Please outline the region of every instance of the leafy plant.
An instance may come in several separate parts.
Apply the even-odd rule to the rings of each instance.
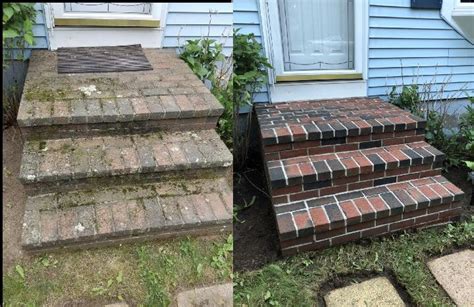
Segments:
[[[3,22],[2,43],[4,47],[11,48],[16,47],[14,48],[24,49],[27,44],[31,46],[34,45],[33,26],[34,20],[36,16],[36,12],[34,8],[34,3],[2,3],[3,11]],[[3,65],[6,66],[5,55]]]
[[[223,53],[223,46],[215,40],[207,38],[193,40],[188,40],[181,49],[180,54],[180,58],[184,60],[196,75],[204,82],[207,80],[210,84],[211,92],[224,107],[224,111],[218,121],[217,130],[223,140],[230,149],[232,149],[233,115],[232,111],[233,91],[233,84],[230,79],[232,74],[229,74],[231,58],[226,59]]]
[[[401,91],[397,93],[397,88],[394,86],[388,96],[390,102],[399,107],[409,111],[414,114],[421,117],[426,118],[427,122],[425,135],[426,139],[430,144],[444,152],[446,155],[445,163],[446,167],[453,166],[460,166],[464,160],[474,160],[474,140],[474,108],[468,105],[464,114],[460,116],[459,126],[459,130],[447,129],[446,124],[448,116],[448,110],[447,105],[455,100],[455,97],[450,97],[443,99],[443,93],[439,93],[439,98],[430,94],[432,89],[431,85],[425,84],[421,88],[416,84],[410,85],[403,85]],[[474,100],[470,97],[471,105]]]
[[[234,130],[234,167],[239,168],[243,167],[247,160],[252,120],[252,112],[249,112],[240,118],[240,108],[245,105],[252,106],[255,93],[267,82],[267,69],[272,68],[268,60],[263,54],[262,46],[256,39],[254,34],[242,34],[238,33],[239,29],[234,31],[233,41],[234,45],[233,79],[234,85],[234,102],[233,109],[235,121]]]

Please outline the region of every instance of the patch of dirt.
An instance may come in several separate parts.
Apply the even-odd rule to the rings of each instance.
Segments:
[[[364,271],[363,272],[353,273],[338,275],[322,284],[318,292],[317,298],[318,306],[326,306],[324,296],[333,290],[339,288],[345,287],[351,285],[355,283],[360,283],[367,280],[378,277],[386,277],[392,284],[395,288],[398,294],[403,301],[407,306],[415,306],[412,301],[410,296],[407,291],[405,287],[398,283],[394,273],[390,269],[386,269],[382,272]]]
[[[234,220],[233,228],[234,244],[233,258],[235,271],[255,270],[263,266],[267,263],[275,261],[279,257],[277,232],[270,199],[266,194],[265,180],[266,180],[262,165],[259,165],[260,159],[252,156],[249,160],[252,161],[244,171],[234,174],[234,208],[245,206],[245,201],[249,204],[255,195],[255,201],[251,206],[238,212],[237,217],[238,221]]]
[[[26,197],[23,186],[18,179],[23,145],[22,137],[18,128],[13,126],[3,130],[3,215],[3,271],[5,272],[19,260],[29,256],[24,253],[21,247],[21,238],[24,209]]]

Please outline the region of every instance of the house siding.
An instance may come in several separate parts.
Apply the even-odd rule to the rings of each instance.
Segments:
[[[228,56],[232,53],[232,25],[233,21],[232,12],[232,3],[168,3],[166,22],[163,39],[162,44],[164,48],[175,48],[183,45],[187,40],[198,39],[204,37],[208,37],[220,41],[224,46],[223,53]],[[211,15],[210,11],[214,12]]]
[[[368,85],[368,95],[386,97],[393,86],[416,83],[421,86],[425,83],[432,83],[431,93],[435,94],[446,83],[442,98],[474,96],[474,47],[441,18],[439,10],[415,9],[410,8],[410,0],[370,0],[369,13]]]
[[[47,32],[46,21],[44,11],[44,7],[43,3],[36,3],[34,7],[37,12],[35,22],[33,26],[33,33],[35,40],[35,45],[24,49],[24,54],[25,58],[29,58],[31,54],[31,49],[48,49],[48,37]],[[17,48],[10,48],[5,54],[6,57],[11,58],[13,55],[13,58],[19,58],[22,53],[21,49]]]
[[[234,8],[234,29],[240,29],[238,33],[245,34],[253,33],[259,43],[262,43],[262,34],[260,22],[259,8],[257,0],[233,0]],[[254,95],[254,102],[258,103],[267,102],[269,101],[268,92],[268,86],[264,86]]]

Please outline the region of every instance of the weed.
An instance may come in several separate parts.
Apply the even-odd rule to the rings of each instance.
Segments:
[[[236,273],[234,280],[234,306],[313,306],[320,287],[327,281],[339,275],[344,275],[349,273],[380,272],[387,270],[393,271],[397,280],[407,291],[415,305],[432,306],[439,306],[452,305],[450,300],[434,279],[425,263],[432,257],[450,250],[469,245],[474,242],[474,219],[465,222],[436,229],[427,229],[421,232],[405,233],[371,240],[369,244],[350,243],[343,246],[338,246],[319,251],[305,253],[267,265],[257,271]]]
[[[246,221],[243,221],[239,220],[237,216],[239,212],[246,209],[250,207],[254,204],[256,200],[256,196],[254,195],[249,203],[244,199],[244,203],[246,203],[242,206],[241,206],[234,204],[233,209],[233,218],[234,222],[244,223]]]

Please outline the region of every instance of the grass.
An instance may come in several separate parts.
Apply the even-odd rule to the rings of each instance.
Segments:
[[[65,302],[78,301],[85,301],[90,304],[97,303],[124,301],[132,305],[145,306],[167,306],[171,303],[176,292],[182,290],[198,286],[224,282],[231,280],[232,258],[230,251],[232,247],[232,237],[219,236],[212,238],[189,238],[141,244],[129,244],[121,246],[79,251],[66,251],[45,255],[39,255],[19,263],[3,275],[3,306],[28,306],[61,305]]]
[[[367,244],[353,243],[316,252],[311,252],[284,259],[266,266],[259,270],[250,272],[235,273],[234,284],[234,306],[312,306],[316,305],[318,294],[324,283],[342,275],[355,274],[377,273],[381,274],[385,271],[389,271],[394,274],[397,281],[406,291],[415,305],[424,306],[449,306],[453,304],[436,282],[426,264],[429,259],[436,255],[474,243],[474,219],[469,221],[436,229],[427,229],[419,232],[405,233],[372,240]]]

